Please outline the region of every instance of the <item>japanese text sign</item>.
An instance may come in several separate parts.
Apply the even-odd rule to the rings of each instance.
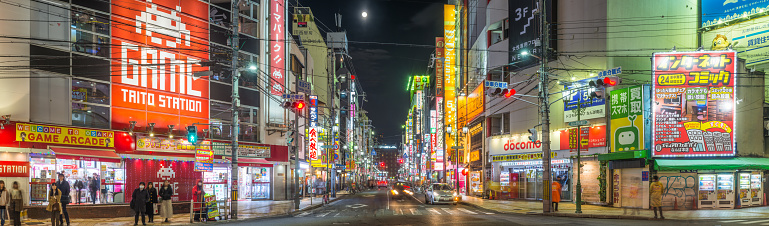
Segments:
[[[611,91],[610,96],[611,134],[610,138],[612,147],[610,152],[623,151],[635,151],[645,149],[644,140],[645,129],[644,110],[647,105],[649,86],[634,86],[628,88],[618,89]]]
[[[97,130],[64,127],[19,123],[15,124],[16,130],[16,141],[60,144],[85,146],[104,147],[109,148],[114,147],[114,132]]]
[[[655,53],[652,60],[653,71],[652,84],[652,104],[653,142],[652,155],[656,157],[693,157],[716,156],[731,156],[735,154],[734,142],[735,138],[734,129],[734,124],[736,60],[736,52],[730,51],[713,51],[711,52],[687,52]]]
[[[270,55],[270,77],[271,95],[280,95],[284,93],[285,77],[284,78],[285,70],[285,53],[286,49],[285,42],[285,30],[284,26],[285,22],[285,0],[269,0],[270,4],[269,3],[270,12],[269,19],[270,39],[269,43]]]

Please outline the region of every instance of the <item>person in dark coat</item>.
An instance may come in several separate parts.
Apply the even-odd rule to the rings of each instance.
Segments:
[[[173,188],[168,180],[166,180],[162,186],[159,191],[159,194],[161,202],[161,207],[160,212],[161,218],[165,218],[164,222],[168,223],[173,214],[172,201],[172,197],[174,193]]]
[[[145,220],[146,204],[149,200],[149,194],[145,188],[145,183],[140,181],[139,187],[134,190],[132,194],[132,199],[130,203],[130,207],[136,212],[135,219],[135,224],[133,225],[138,225],[139,216],[141,216],[143,226],[146,225]]]
[[[206,214],[203,205],[204,200],[205,192],[203,188],[203,183],[201,179],[197,179],[196,184],[193,188],[192,192],[193,194],[193,199],[194,203],[193,205],[193,209],[195,213],[194,218],[195,221],[200,221],[201,217],[202,216]],[[204,220],[207,217],[203,217]]]
[[[58,188],[61,192],[61,201],[60,199],[61,206],[61,210],[62,214],[59,217],[59,225],[64,225],[64,219],[66,219],[66,225],[69,226],[70,224],[70,220],[67,209],[67,205],[71,202],[71,198],[70,194],[71,188],[69,183],[65,178],[64,174],[60,173],[58,175],[58,180],[56,184]]]
[[[99,189],[100,185],[99,177],[94,173],[92,178],[89,184],[89,188],[91,200],[93,204],[95,204],[97,199],[97,193]],[[102,199],[102,203],[104,203],[103,201]]]
[[[148,183],[149,186],[147,190],[148,190],[149,198],[147,203],[145,204],[147,205],[146,209],[146,213],[148,217],[150,223],[154,223],[154,208],[155,206],[158,202],[158,192],[153,183],[149,182],[151,183]]]

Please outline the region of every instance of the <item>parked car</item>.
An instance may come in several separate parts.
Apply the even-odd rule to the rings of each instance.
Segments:
[[[456,191],[449,186],[448,184],[444,183],[434,183],[426,188],[425,193],[425,202],[428,204],[437,204],[441,203],[448,204],[452,204],[456,205],[459,201],[459,197]]]

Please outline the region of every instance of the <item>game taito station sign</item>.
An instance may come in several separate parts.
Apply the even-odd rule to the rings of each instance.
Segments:
[[[652,97],[653,149],[652,154],[656,157],[695,157],[718,156],[731,156],[735,154],[734,142],[735,100],[736,52],[728,51],[716,52],[685,52],[655,53],[653,59]]]

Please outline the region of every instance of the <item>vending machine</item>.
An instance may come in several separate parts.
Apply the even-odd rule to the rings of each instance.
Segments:
[[[733,209],[735,204],[735,196],[734,173],[721,173],[717,175],[717,208],[722,209]]]
[[[739,175],[739,197],[741,202],[741,206],[745,207],[747,206],[751,206],[752,199],[751,178],[751,173],[749,172],[740,172]]]
[[[717,208],[716,201],[716,174],[699,174],[699,189],[698,193],[699,199],[698,208]]]
[[[762,183],[762,173],[760,172],[752,172],[751,175],[751,193],[752,201],[751,205],[754,206],[758,206],[762,205],[763,201],[763,189],[761,185]]]

